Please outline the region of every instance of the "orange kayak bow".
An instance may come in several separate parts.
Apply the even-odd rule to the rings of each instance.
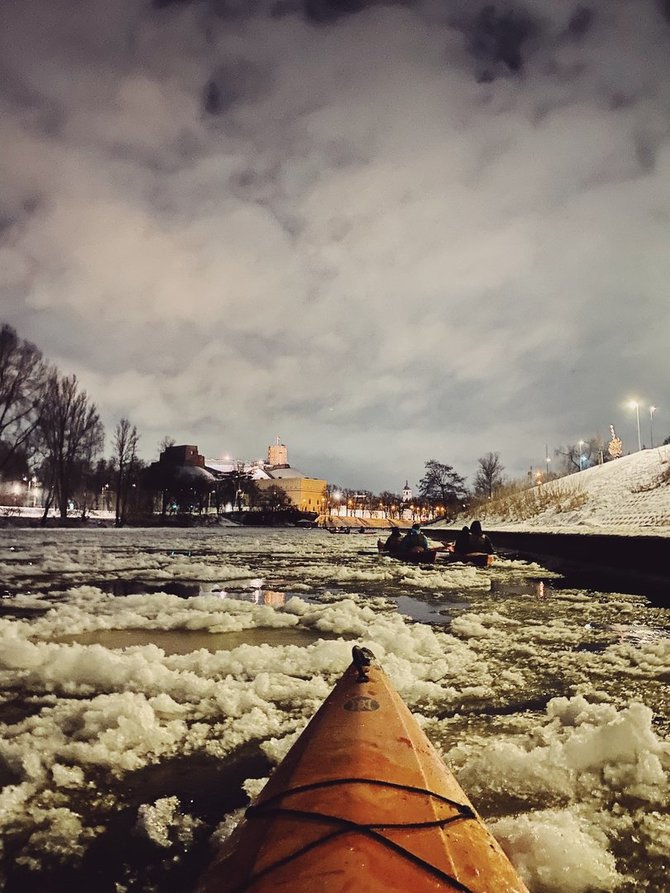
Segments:
[[[527,888],[379,666],[369,651],[354,647],[354,661],[269,780],[241,824],[222,847],[201,882],[197,893],[283,893],[424,893],[442,891],[465,893],[528,893]]]

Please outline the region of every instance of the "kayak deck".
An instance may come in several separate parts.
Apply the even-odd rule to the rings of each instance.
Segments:
[[[198,893],[293,891],[300,893],[373,893],[447,891],[466,893],[528,893],[511,864],[380,668],[374,665],[362,673],[351,665],[268,782],[244,820],[222,848],[203,879]]]

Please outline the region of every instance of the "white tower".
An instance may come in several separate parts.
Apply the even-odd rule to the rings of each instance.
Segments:
[[[412,490],[409,486],[407,479],[402,492],[402,502],[411,502],[412,498]]]

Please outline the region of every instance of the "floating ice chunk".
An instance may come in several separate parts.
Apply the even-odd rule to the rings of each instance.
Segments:
[[[242,786],[245,792],[249,797],[252,800],[256,799],[263,789],[268,781],[268,777],[264,777],[262,778],[250,778],[245,781]],[[295,740],[293,736],[291,740]]]
[[[174,796],[156,800],[153,804],[143,804],[139,807],[136,825],[136,831],[143,835],[157,846],[166,849],[176,843],[183,847],[189,846],[193,839],[194,833],[198,827],[202,825],[202,821],[180,811],[180,802],[178,797]]]
[[[81,768],[77,766],[66,766],[56,762],[51,768],[51,773],[55,783],[58,787],[71,788],[81,787],[84,783],[84,774]]]
[[[218,849],[224,841],[228,839],[235,830],[244,817],[245,809],[238,809],[226,815],[222,821],[218,824],[210,838],[209,844],[212,850]],[[249,779],[245,784],[245,791],[248,782],[250,788],[247,792],[251,797],[251,792],[254,788],[253,782],[259,781],[263,782],[262,787],[267,779]]]
[[[262,743],[260,748],[263,752],[273,764],[278,765],[287,754],[305,727],[306,722],[302,722],[293,733],[284,736],[280,738],[274,737]]]
[[[644,799],[656,800],[669,786],[660,758],[663,748],[652,727],[653,712],[643,704],[633,703],[623,710],[617,711],[612,705],[602,704],[597,705],[589,704],[581,695],[571,699],[561,698],[552,700],[548,706],[548,715],[557,719],[563,725],[574,725],[574,729],[563,746],[566,763],[577,772],[599,769],[610,788]]]
[[[20,784],[6,785],[0,791],[0,828],[7,822],[14,820],[14,814],[19,814],[23,809],[26,803],[34,792],[35,786],[27,781]]]
[[[487,629],[483,623],[476,619],[476,615],[464,615],[459,617],[454,618],[451,625],[451,629],[454,634],[459,635],[467,639],[472,638],[483,638],[494,635],[493,631]]]
[[[449,761],[461,766],[458,779],[474,794],[482,792],[482,779],[488,779],[486,790],[500,793],[510,789],[521,794],[545,799],[557,796],[576,800],[584,793],[598,789],[635,797],[653,803],[664,803],[668,790],[668,779],[663,764],[667,748],[657,737],[652,726],[653,711],[643,705],[634,703],[620,710],[609,704],[589,704],[583,697],[553,699],[546,710],[550,721],[536,738],[541,743],[534,747],[529,741],[525,746],[500,738],[483,744],[463,742],[448,753]]]
[[[36,829],[31,834],[16,859],[17,863],[35,871],[43,864],[46,853],[61,860],[68,860],[81,857],[90,841],[98,832],[98,828],[88,828],[84,826],[80,815],[65,807],[48,808],[32,807],[29,811],[31,823]]]
[[[640,831],[647,839],[647,850],[650,856],[656,856],[667,859],[668,853],[670,853],[670,813],[666,812],[656,812],[647,812],[642,818],[640,825]]]
[[[489,823],[490,828],[512,860],[523,879],[531,890],[540,887],[548,893],[585,893],[589,891],[612,891],[625,880],[617,871],[614,856],[607,850],[607,837],[600,831],[568,810],[545,810],[537,813],[503,818]]]

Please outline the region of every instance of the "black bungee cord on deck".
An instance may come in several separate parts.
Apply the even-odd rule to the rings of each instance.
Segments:
[[[439,879],[448,883],[460,893],[473,893],[470,887],[408,850],[385,837],[380,831],[387,829],[415,829],[437,827],[444,827],[455,822],[471,819],[476,820],[476,815],[470,806],[450,799],[430,790],[388,781],[369,778],[352,777],[315,782],[281,792],[261,803],[247,807],[246,818],[251,820],[282,815],[307,822],[318,822],[335,826],[335,830],[280,859],[265,868],[234,889],[231,893],[242,893],[257,881],[278,869],[298,859],[303,855],[347,833],[358,833],[371,839],[418,866]],[[364,784],[390,788],[431,797],[455,809],[457,814],[425,822],[373,823],[360,824],[340,816],[309,810],[302,810],[280,805],[283,799],[292,795],[339,785]]]

